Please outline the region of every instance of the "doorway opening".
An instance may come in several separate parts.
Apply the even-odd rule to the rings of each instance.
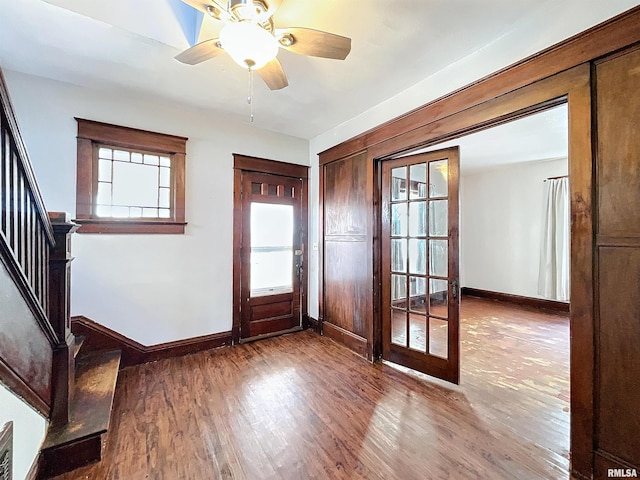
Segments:
[[[384,355],[385,310],[394,311],[394,305],[386,303],[385,220],[385,191],[391,189],[384,177],[385,164],[458,146],[460,150],[460,179],[449,176],[449,182],[460,182],[460,283],[462,294],[460,316],[460,388],[469,400],[504,429],[513,433],[515,441],[529,442],[546,465],[539,467],[556,476],[568,475],[569,465],[570,412],[569,317],[568,298],[546,298],[539,289],[544,193],[546,183],[568,175],[568,107],[564,104],[547,110],[443,143],[437,144],[381,162],[381,254],[383,358],[414,369],[410,364]],[[561,310],[550,313],[535,307]],[[405,295],[409,305],[414,300],[412,295]],[[390,294],[392,299],[398,296],[397,289]],[[454,292],[448,288],[450,302]]]
[[[306,313],[306,279],[307,197],[308,167],[238,155],[234,155],[234,257],[233,280],[234,301],[233,336],[234,343],[246,342],[294,331],[302,330]]]

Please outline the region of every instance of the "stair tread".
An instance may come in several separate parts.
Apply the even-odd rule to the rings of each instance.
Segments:
[[[76,358],[83,344],[86,337],[82,335],[77,335],[75,336],[74,347],[74,358]]]
[[[59,426],[51,425],[42,447],[43,450],[68,444],[89,437],[100,435],[107,431],[109,425],[121,354],[119,350],[103,352],[97,352],[81,356],[77,359],[75,385],[75,390],[69,423]]]

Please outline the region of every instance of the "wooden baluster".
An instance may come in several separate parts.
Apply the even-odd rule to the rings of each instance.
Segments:
[[[55,244],[49,257],[49,320],[57,335],[58,344],[54,347],[53,358],[53,382],[54,386],[51,419],[54,424],[63,424],[69,422],[69,410],[73,396],[75,367],[74,362],[74,337],[71,332],[70,317],[70,264],[72,260],[70,249],[71,234],[76,231],[79,226],[68,219],[68,214],[61,212],[50,212],[49,216],[52,222]]]

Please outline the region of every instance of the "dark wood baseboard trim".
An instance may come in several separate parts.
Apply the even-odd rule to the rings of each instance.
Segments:
[[[232,344],[232,336],[231,331],[223,332],[180,340],[149,346],[142,345],[138,342],[118,333],[83,316],[73,316],[72,321],[72,330],[75,335],[82,335],[86,337],[83,348],[90,350],[104,350],[119,349],[122,353],[121,368],[199,352]]]
[[[608,474],[608,469],[624,470],[625,472],[631,471],[635,471],[635,477],[640,476],[640,465],[633,465],[614,455],[598,449],[595,453],[595,461],[593,478],[596,479],[604,478],[602,479],[611,478]],[[622,476],[631,477],[632,473]]]
[[[367,342],[366,338],[361,337],[340,327],[325,321],[323,324],[323,335],[324,335],[352,350],[359,355],[366,358],[367,356]]]
[[[489,291],[468,287],[462,287],[461,291],[462,295],[484,298],[504,302],[556,312],[569,313],[571,304],[563,302],[522,296],[498,292]]]
[[[321,333],[320,328],[320,324],[319,320],[309,316],[307,318],[308,325],[308,329],[309,327],[317,333]]]

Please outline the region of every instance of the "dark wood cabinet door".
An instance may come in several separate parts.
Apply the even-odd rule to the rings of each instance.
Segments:
[[[459,383],[459,328],[458,203],[459,157],[457,147],[385,161],[382,165],[381,239],[382,255],[382,340],[383,358],[445,380]]]

